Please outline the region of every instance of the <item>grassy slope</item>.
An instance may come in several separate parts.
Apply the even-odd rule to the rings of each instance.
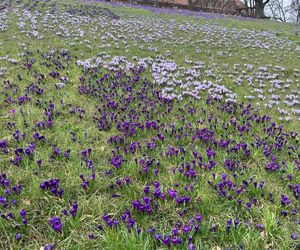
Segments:
[[[21,90],[29,83],[37,80],[32,77],[33,70],[46,75],[50,70],[38,64],[43,61],[36,51],[43,51],[53,48],[57,50],[68,48],[74,58],[69,62],[65,62],[66,69],[59,72],[69,75],[69,82],[64,90],[56,90],[54,86],[55,80],[47,77],[43,84],[46,90],[42,97],[33,97],[33,101],[21,107],[24,115],[20,115],[21,108],[12,104],[9,108],[16,108],[17,115],[8,114],[8,109],[1,101],[0,124],[3,128],[8,121],[15,121],[18,129],[27,133],[29,138],[33,132],[33,122],[40,120],[50,100],[55,102],[62,115],[56,119],[54,127],[41,132],[48,138],[46,144],[39,144],[35,159],[43,158],[44,164],[39,170],[34,161],[28,160],[19,168],[10,166],[9,160],[13,153],[0,158],[1,169],[15,183],[19,182],[24,184],[24,190],[18,198],[19,205],[14,208],[16,212],[25,207],[29,214],[29,226],[20,230],[23,234],[22,241],[16,242],[14,238],[17,231],[4,220],[0,220],[2,249],[35,249],[42,245],[52,242],[58,244],[58,249],[151,249],[157,247],[156,242],[145,233],[138,236],[121,227],[118,231],[108,229],[103,232],[95,230],[96,225],[101,222],[101,217],[104,212],[120,213],[130,206],[130,201],[140,194],[142,186],[150,180],[140,180],[134,165],[133,159],[129,159],[127,169],[114,173],[113,179],[131,174],[134,183],[126,190],[120,190],[125,198],[112,200],[107,187],[112,181],[102,173],[110,167],[108,163],[111,147],[105,142],[115,131],[99,132],[92,120],[94,108],[98,101],[91,98],[87,99],[77,93],[78,78],[82,73],[80,68],[74,67],[75,57],[88,58],[102,51],[106,51],[111,55],[119,55],[125,53],[121,45],[119,49],[113,47],[104,49],[96,48],[101,42],[99,38],[86,37],[90,42],[92,49],[82,44],[69,46],[64,39],[42,32],[45,40],[36,40],[19,33],[15,16],[11,13],[9,30],[0,34],[1,47],[0,56],[9,55],[15,57],[24,50],[18,44],[25,43],[28,50],[33,52],[32,58],[37,60],[32,69],[28,72],[1,60],[0,66],[8,68],[5,78],[17,83],[17,74],[21,73],[23,79],[18,85]],[[207,192],[209,187],[206,181],[212,174],[199,170],[200,177],[195,186],[194,199],[201,198],[202,202],[190,211],[192,215],[195,211],[203,213],[205,222],[201,230],[201,236],[197,237],[196,244],[198,249],[207,249],[230,246],[236,249],[238,244],[242,244],[248,249],[261,249],[267,247],[274,249],[290,249],[293,244],[290,238],[290,233],[299,230],[293,219],[284,220],[284,224],[279,226],[276,221],[280,220],[280,194],[286,190],[286,183],[280,179],[282,174],[269,174],[262,169],[266,163],[261,151],[256,150],[251,161],[247,162],[248,168],[242,179],[254,176],[256,180],[266,179],[266,192],[271,191],[277,194],[276,206],[261,199],[262,206],[255,208],[251,214],[244,210],[237,210],[231,201],[221,200],[213,191]],[[124,18],[141,18],[145,15],[150,18],[159,18],[163,21],[173,19],[178,22],[207,23],[215,23],[227,27],[245,28],[259,30],[272,29],[278,34],[300,43],[299,36],[295,35],[297,27],[265,21],[209,20],[178,16],[158,15],[145,11],[126,8],[112,9]],[[209,62],[218,49],[210,48],[211,54],[195,54],[191,44],[178,45],[157,43],[153,45],[160,49],[159,53],[164,54],[167,50],[172,51],[172,58],[180,65],[185,65],[184,58]],[[241,62],[241,57],[246,57],[254,63],[257,59],[260,64],[277,63],[274,54],[232,47],[233,57],[229,60],[225,57],[215,58],[216,62],[233,64]],[[81,166],[79,152],[88,146],[93,148],[92,159],[96,167],[97,178],[86,194],[80,188],[80,172],[88,174],[88,170]],[[176,209],[165,202],[160,213],[152,218],[136,215],[141,225],[154,225],[158,231],[164,231],[177,220]],[[74,200],[78,200],[79,212],[75,220],[64,220],[64,233],[60,235],[52,231],[47,220],[56,213],[60,215],[60,210]],[[60,178],[65,192],[63,199],[44,194],[39,188],[40,181],[53,177]],[[176,180],[183,186],[186,180],[172,176],[167,170],[174,165],[180,165],[180,160],[174,158],[173,162],[166,160],[161,162],[162,170],[159,179],[167,189]],[[291,53],[277,51],[276,56],[280,58],[280,64],[285,66],[287,70],[299,67],[300,60]],[[56,145],[63,150],[71,147],[71,160],[48,160],[51,150],[51,144]],[[237,217],[247,219],[252,226],[242,226],[228,234],[224,228],[227,219]],[[68,108],[59,107],[61,100],[66,104],[78,105],[86,111],[84,120],[68,113]],[[137,50],[140,41],[134,46],[130,46],[125,54],[129,58],[133,56],[156,56],[155,52]],[[204,125],[208,126],[207,119],[209,111],[205,114],[198,108],[194,117],[185,112],[184,114],[193,124],[200,115],[205,121]],[[7,138],[16,148],[18,144],[12,141],[12,131],[1,129],[0,138]],[[166,122],[175,120],[181,113],[176,107],[170,116],[163,118]],[[222,225],[219,233],[211,234],[208,229],[214,222]],[[254,225],[262,221],[267,229],[261,234]],[[198,105],[216,113],[216,106],[208,107],[202,100]],[[299,130],[299,123],[285,124],[290,129]],[[73,142],[68,134],[76,131],[77,141]],[[90,241],[87,236],[90,232],[94,232],[97,238]],[[225,155],[218,154],[217,162],[224,162]],[[152,137],[148,134],[143,134],[141,138],[145,142]],[[262,133],[262,127],[253,128],[252,133]],[[228,114],[220,114],[219,120],[230,118]],[[42,103],[39,108],[34,104],[38,98]],[[295,173],[295,183],[300,182],[299,174]],[[30,139],[26,139],[20,146],[26,146]],[[24,127],[24,119],[30,124],[29,128]],[[180,37],[187,34],[178,32],[176,36]],[[288,151],[283,151],[282,158],[286,157]],[[222,174],[222,167],[218,166],[218,172]],[[205,154],[205,149],[199,147],[199,150]],[[295,171],[291,166],[288,173]],[[141,151],[135,157],[141,158]],[[153,156],[157,156],[159,152],[153,152]],[[188,104],[189,99],[180,105]],[[165,145],[174,142],[170,139]],[[245,138],[250,141],[251,135]],[[220,135],[222,129],[218,127]],[[146,72],[144,77],[149,78]],[[261,52],[263,57],[259,57]]]

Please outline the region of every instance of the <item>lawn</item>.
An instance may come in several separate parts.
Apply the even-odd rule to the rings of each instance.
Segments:
[[[265,20],[259,20],[182,10],[166,9],[101,1],[3,0],[0,4],[0,211],[0,249],[215,249],[300,249],[300,207],[299,203],[300,183],[300,26]]]

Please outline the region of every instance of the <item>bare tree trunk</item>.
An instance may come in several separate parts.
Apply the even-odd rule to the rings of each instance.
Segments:
[[[291,6],[291,10],[296,23],[300,23],[300,1],[298,0],[292,0]]]
[[[264,5],[263,0],[255,0],[255,17],[257,18],[259,18],[262,19],[267,17],[264,15]]]
[[[297,23],[300,23],[300,4],[299,0],[297,0],[296,4],[297,8],[296,6],[297,12],[297,21],[296,19]]]
[[[249,15],[249,10],[248,1],[246,0],[244,0],[244,4],[246,9],[246,13],[248,17]]]

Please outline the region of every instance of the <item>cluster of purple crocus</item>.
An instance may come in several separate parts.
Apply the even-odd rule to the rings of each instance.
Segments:
[[[115,14],[111,9],[89,6],[82,8],[72,6],[59,10],[55,6],[43,16],[36,8],[38,3],[31,6],[12,10],[18,20],[17,29],[34,42],[44,39],[40,29],[59,37],[67,47],[78,46],[93,49],[92,39],[102,41],[99,48],[107,51],[86,59],[87,54],[74,54],[67,50],[31,51],[25,43],[19,45],[24,52],[19,55],[20,61],[6,56],[0,58],[20,71],[11,80],[5,79],[1,85],[0,95],[5,116],[0,142],[0,156],[3,172],[0,176],[0,195],[1,223],[7,234],[14,233],[15,240],[20,242],[32,240],[31,229],[39,223],[45,223],[51,229],[55,243],[47,245],[43,249],[53,249],[56,243],[64,244],[62,239],[72,230],[86,231],[82,223],[99,223],[96,230],[92,225],[88,230],[95,230],[85,236],[92,240],[102,240],[101,233],[122,234],[124,229],[133,234],[150,237],[155,248],[185,247],[195,249],[199,239],[212,239],[221,245],[230,244],[232,235],[241,230],[237,236],[240,240],[244,228],[265,236],[270,229],[262,215],[267,207],[276,212],[274,221],[279,229],[284,225],[290,232],[290,238],[295,242],[299,236],[295,231],[299,215],[299,131],[290,131],[259,109],[261,105],[288,121],[297,119],[299,115],[299,70],[286,68],[280,65],[265,65],[257,55],[256,63],[224,64],[213,57],[213,49],[218,48],[218,57],[233,59],[232,48],[260,51],[262,56],[277,51],[299,53],[295,43],[282,38],[273,32],[263,32],[225,27],[208,23],[186,22],[149,17],[135,18]],[[185,49],[187,44],[198,54],[203,50],[208,62],[186,57],[180,66],[172,51],[164,52],[158,43]],[[81,208],[81,199],[91,203],[101,196],[110,200],[99,207],[96,218]],[[133,42],[137,51],[147,54],[145,58],[114,55],[124,48],[126,53]],[[248,96],[237,95],[235,89],[249,89]],[[29,202],[25,198],[37,195],[37,199]],[[7,18],[5,14],[0,13],[0,23]],[[40,200],[51,205],[38,207]],[[198,14],[211,19],[211,14]],[[34,186],[42,192],[33,193]],[[5,30],[10,25],[5,20]],[[184,34],[180,39],[176,33]],[[152,9],[160,13],[164,10]]]
[[[60,188],[60,180],[58,179],[53,179],[53,178],[51,179],[42,181],[40,184],[40,188],[44,191],[46,191],[48,190],[56,196],[61,197],[62,197],[63,193],[64,192],[62,188]]]
[[[228,202],[228,206],[246,213],[252,213],[260,208],[263,201],[279,205],[267,184],[265,179],[258,179],[253,176],[246,178],[242,176],[249,171],[249,161],[255,161],[254,154],[258,149],[263,163],[261,167],[266,170],[266,174],[278,173],[278,169],[287,169],[286,161],[280,160],[287,151],[292,163],[297,168],[297,156],[298,148],[295,143],[295,132],[289,133],[284,132],[283,127],[273,122],[269,116],[259,115],[251,105],[239,104],[234,102],[225,104],[208,97],[207,104],[211,106],[217,105],[220,110],[229,116],[225,120],[221,120],[218,114],[199,110],[195,107],[187,105],[180,110],[182,116],[177,116],[178,123],[171,122],[167,124],[163,119],[176,110],[176,101],[162,97],[159,93],[149,89],[148,83],[142,83],[137,89],[133,80],[124,86],[119,83],[120,76],[114,76],[113,81],[108,81],[110,85],[110,95],[102,99],[104,103],[95,113],[94,121],[99,130],[104,131],[97,124],[109,122],[111,128],[115,127],[118,131],[111,136],[108,141],[112,148],[112,156],[109,161],[111,168],[107,173],[109,178],[113,176],[119,176],[130,168],[136,172],[141,179],[145,178],[148,183],[131,201],[131,207],[126,208],[130,213],[130,222],[134,222],[136,233],[147,232],[157,240],[157,244],[168,246],[182,244],[194,245],[194,237],[201,227],[194,221],[189,224],[179,223],[173,234],[155,233],[155,228],[146,229],[138,220],[131,218],[141,216],[146,217],[159,216],[166,207],[171,207],[178,210],[179,220],[184,220],[188,211],[198,211],[192,208],[200,201],[195,196],[195,186],[201,175],[210,172],[214,178],[208,180],[208,184],[221,201]],[[182,186],[177,183],[173,188],[161,181],[154,181],[149,185],[150,178],[160,177],[167,163],[175,163],[169,174],[175,178],[184,182]],[[288,195],[282,193],[279,197],[282,210],[281,215],[295,214],[297,205],[290,206],[292,202]],[[225,221],[223,228],[228,232],[250,224],[247,222],[241,223],[244,218],[233,217]],[[103,86],[105,81],[101,82],[101,87],[91,89],[87,92],[80,91],[90,85],[82,79],[78,90],[81,95],[93,97],[95,92],[104,94],[108,90]],[[109,213],[102,216],[105,226],[118,230],[123,221],[118,219],[118,215]],[[203,115],[202,120],[196,120],[195,124],[203,125],[200,129],[189,121],[195,112],[201,111]],[[120,195],[112,194],[115,198],[121,199],[126,196],[127,187],[119,189]],[[297,198],[299,186],[290,184],[290,192]],[[253,224],[253,228],[259,231],[265,230],[265,226],[262,222]],[[160,119],[156,119],[147,111],[147,105],[151,106],[151,113],[160,112]],[[210,233],[220,230],[218,224],[210,224]],[[136,79],[141,74],[134,70],[131,79]],[[110,105],[117,97],[122,105]],[[116,182],[117,186],[122,186],[122,180],[118,177]],[[257,127],[261,126],[260,134],[253,134]],[[132,223],[125,224],[128,230],[132,231]],[[115,190],[115,185],[110,183],[109,190]],[[127,98],[122,97],[128,92],[131,97]],[[137,102],[140,110],[133,109]],[[269,136],[276,133],[275,141]],[[201,217],[201,222],[206,224],[205,217]],[[217,129],[222,129],[224,133],[219,133]],[[159,109],[164,106],[164,110]]]

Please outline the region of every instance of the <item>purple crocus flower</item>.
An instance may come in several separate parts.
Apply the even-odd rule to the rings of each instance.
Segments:
[[[121,156],[116,155],[112,158],[111,163],[115,168],[120,168],[123,162],[123,160]]]
[[[281,204],[282,206],[286,206],[290,204],[292,202],[290,200],[286,195],[282,194],[281,197]]]
[[[17,233],[19,234],[16,234],[15,238],[18,242],[21,238],[21,233]]]
[[[2,212],[1,211],[1,216],[3,219],[7,219],[6,215]]]
[[[64,157],[68,159],[69,159],[70,155],[70,151],[72,150],[68,149],[64,152]]]
[[[170,246],[170,242],[171,240],[169,236],[165,236],[167,237],[163,238],[163,244],[167,246]]]
[[[175,246],[182,243],[182,239],[179,238],[175,236],[175,237],[172,238],[172,242],[174,246]]]
[[[227,222],[227,226],[226,227],[227,231],[229,231],[232,225],[232,219],[228,219]]]
[[[195,247],[193,243],[189,243],[188,248],[190,250],[195,250]]]
[[[53,155],[58,156],[60,153],[60,151],[58,147],[54,147],[53,150]]]
[[[157,234],[155,237],[157,241],[160,241],[162,239],[162,235],[161,234]]]
[[[261,231],[264,230],[264,224],[260,223],[258,224],[256,224],[256,228]]]
[[[44,250],[53,250],[54,248],[54,244],[49,244],[45,246],[44,245]]]
[[[58,233],[62,233],[62,224],[60,218],[56,216],[55,216],[51,218],[50,218],[49,222],[51,226],[54,230],[60,232]]]
[[[293,240],[297,240],[299,238],[299,234],[295,232],[291,234],[291,239]]]
[[[195,218],[195,220],[199,222],[200,224],[203,218],[201,214],[196,214],[194,218]]]
[[[3,149],[8,147],[8,141],[6,140],[0,140],[0,148]]]
[[[300,185],[299,184],[295,184],[293,190],[294,195],[297,201],[299,199],[300,187]]]
[[[146,195],[149,194],[150,190],[150,187],[149,186],[145,186],[143,190]]]
[[[148,231],[152,236],[155,232],[155,229],[152,227],[151,226],[148,230]]]
[[[87,150],[85,149],[81,151],[81,156],[82,158],[86,158],[87,156]]]
[[[216,156],[216,152],[212,149],[211,148],[207,148],[206,151],[206,152],[208,159],[210,159]]]
[[[0,204],[5,205],[6,203],[6,197],[4,197],[0,196]]]
[[[70,215],[71,213],[74,219],[77,213],[78,207],[78,205],[75,201],[72,205],[72,206],[70,210]]]
[[[25,209],[22,209],[20,212],[21,218],[22,216],[22,221],[25,226],[27,226],[27,222],[26,215],[27,213]]]
[[[249,211],[250,210],[252,206],[253,205],[249,202],[246,203],[246,207]]]
[[[23,217],[22,222],[27,228],[27,224],[28,222],[26,218],[24,218]]]
[[[239,222],[238,218],[237,220],[236,218],[234,221],[235,228],[238,226]]]
[[[14,214],[13,216],[12,212],[8,212],[7,216],[12,219],[14,219]]]
[[[65,216],[69,216],[69,214],[67,210],[66,209],[62,209],[62,212]]]
[[[153,186],[157,189],[159,189],[160,185],[161,184],[157,181],[154,181]]]
[[[36,162],[39,168],[40,166],[41,168],[42,162],[42,161],[43,160],[39,159],[37,160],[36,161]]]
[[[186,234],[188,234],[189,233],[191,229],[190,226],[186,225],[185,224],[182,228],[182,231]]]
[[[174,190],[169,189],[168,192],[169,195],[171,199],[175,199],[177,196],[177,192],[178,191]]]
[[[23,209],[20,211],[20,215],[23,219],[26,218],[27,212],[25,209]]]

